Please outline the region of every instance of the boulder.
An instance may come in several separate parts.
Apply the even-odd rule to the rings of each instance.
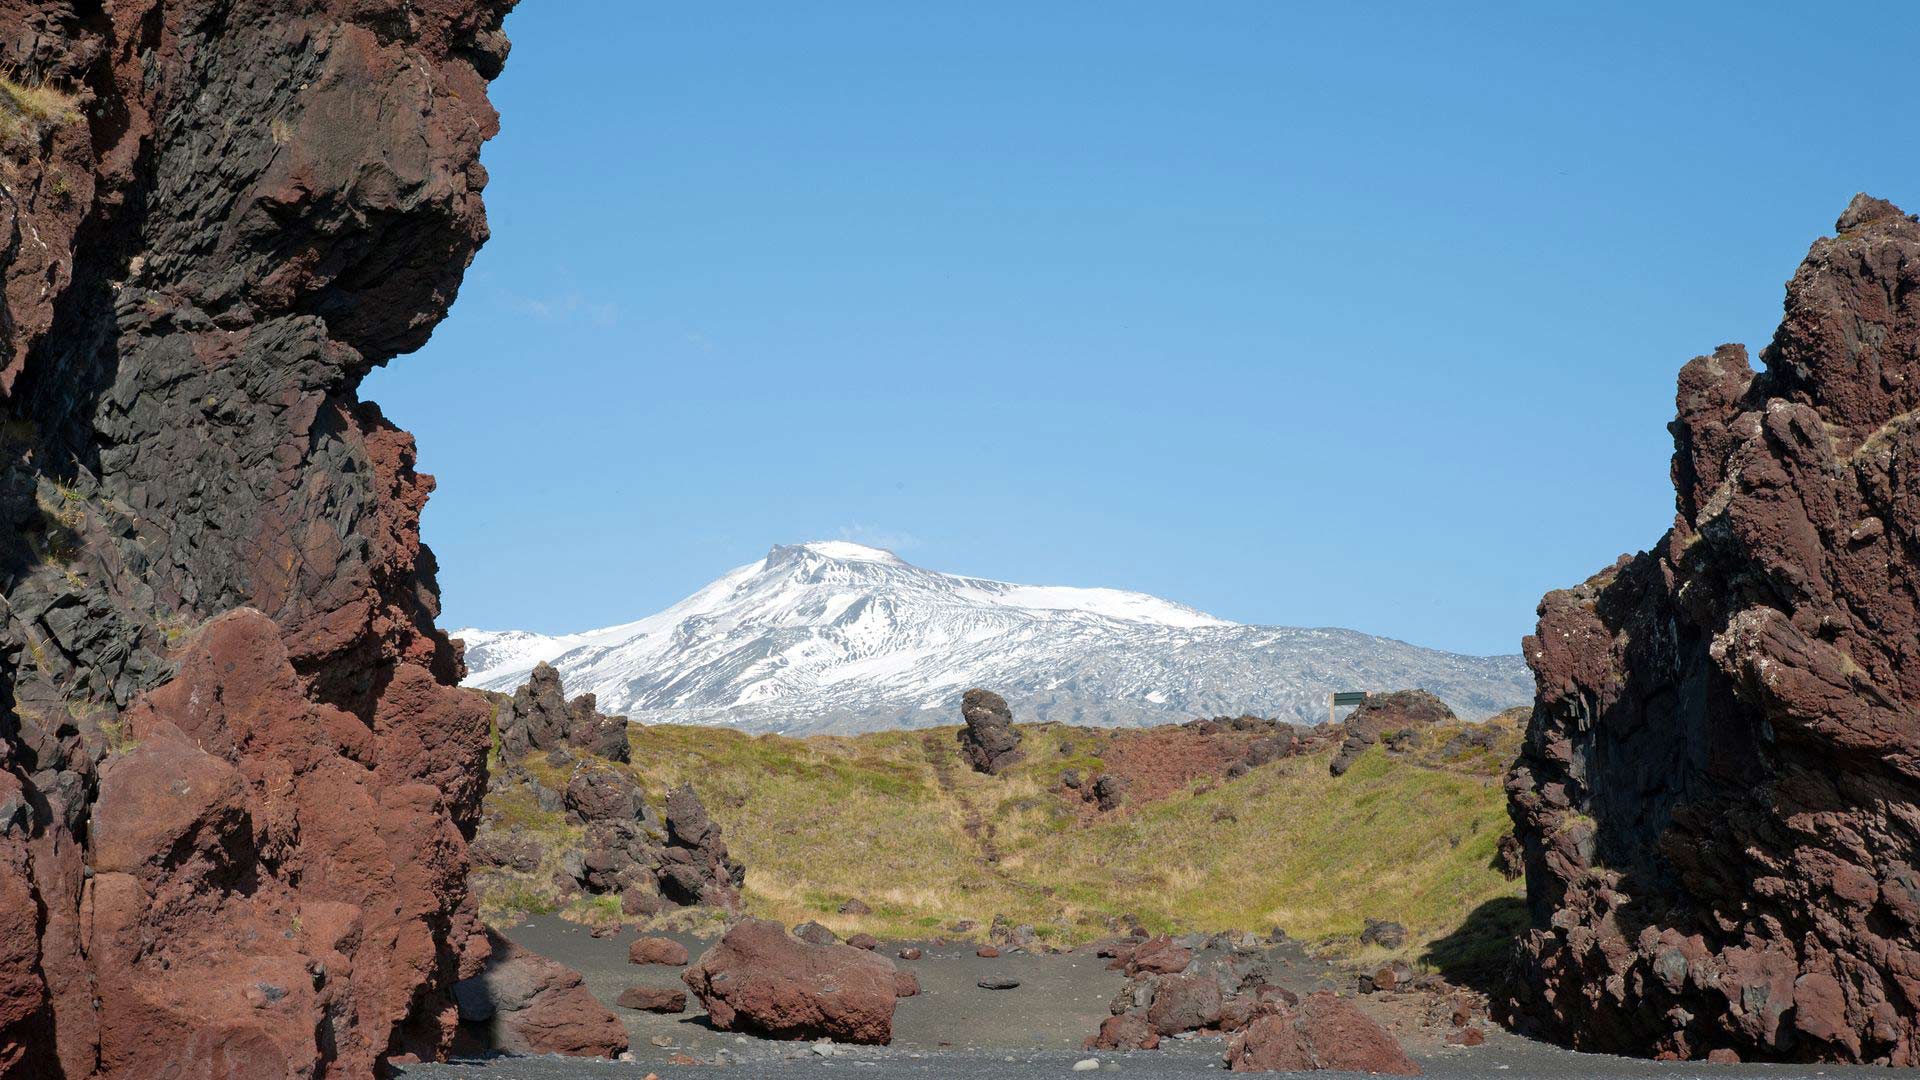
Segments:
[[[905,998],[917,996],[921,991],[917,976],[910,972],[895,971],[895,993],[897,998]]]
[[[1011,710],[1001,695],[976,687],[965,692],[962,703],[962,717],[965,725],[958,734],[963,756],[975,771],[996,776],[1020,758],[1020,733],[1014,728]]]
[[[1130,1012],[1111,1016],[1103,1021],[1097,1033],[1086,1040],[1083,1048],[1091,1050],[1128,1051],[1156,1049],[1160,1043],[1160,1036],[1141,1014]]]
[[[689,952],[684,946],[669,937],[639,937],[629,945],[628,959],[630,964],[641,965],[683,966],[689,963]]]
[[[1389,1034],[1350,1002],[1321,991],[1306,998],[1297,1009],[1271,1012],[1254,1018],[1243,1031],[1230,1041],[1224,1060],[1232,1072],[1284,1072],[1325,1070],[1406,1076],[1422,1075],[1419,1068]]]
[[[1168,1036],[1217,1026],[1221,1020],[1223,997],[1216,980],[1203,975],[1163,975],[1154,978],[1151,1002],[1145,1018],[1159,1035]]]
[[[1408,939],[1408,932],[1401,923],[1367,917],[1358,938],[1360,944],[1376,946],[1388,949],[1398,949],[1404,947]]]
[[[1195,957],[1193,951],[1178,944],[1169,936],[1161,935],[1147,941],[1131,951],[1125,958],[1123,969],[1130,976],[1145,974],[1177,974],[1185,970]]]
[[[501,935],[487,931],[492,953],[480,974],[455,985],[460,1020],[486,1029],[486,1045],[516,1053],[613,1058],[628,1048],[628,1038],[618,1019],[591,995],[577,971],[516,946]]]
[[[683,980],[707,1008],[710,1021],[721,1030],[748,1032],[779,1039],[831,1039],[839,1042],[883,1045],[891,1041],[891,1025],[897,989],[893,964],[875,954],[841,945],[811,945],[791,937],[776,923],[748,919],[735,926],[683,973]]]
[[[678,989],[641,986],[636,985],[624,989],[615,1001],[619,1007],[632,1010],[666,1014],[678,1014],[686,1011],[687,999],[686,992]]]
[[[868,915],[872,913],[870,906],[855,897],[844,902],[838,910],[840,914],[858,916]]]
[[[864,933],[856,933],[847,939],[846,944],[854,948],[870,951],[875,951],[880,943],[874,936]]]
[[[1125,778],[1111,774],[1102,773],[1093,780],[1090,790],[1098,809],[1104,812],[1109,812],[1118,808],[1124,803],[1127,790],[1129,785]]]
[[[809,921],[793,927],[793,936],[806,943],[821,946],[838,944],[842,940],[831,929],[816,921]]]

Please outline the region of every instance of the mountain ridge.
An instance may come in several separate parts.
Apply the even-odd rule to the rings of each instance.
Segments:
[[[1309,723],[1324,718],[1327,691],[1424,686],[1466,717],[1481,718],[1526,701],[1532,692],[1520,657],[1467,657],[1345,629],[1256,626],[1231,622],[1175,601],[1117,589],[1026,585],[943,573],[910,564],[892,552],[842,540],[771,547],[766,558],[734,569],[660,613],[602,629],[564,635],[465,629],[470,686],[501,691],[514,689],[542,661],[553,663],[571,689],[595,693],[602,708],[643,721],[719,724],[755,731],[839,733],[951,723],[961,691],[972,685],[989,685],[1003,692],[1022,718],[1110,726],[1140,726],[1220,713],[1256,712]]]

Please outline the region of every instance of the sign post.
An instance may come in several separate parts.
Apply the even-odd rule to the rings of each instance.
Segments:
[[[1361,692],[1334,692],[1329,695],[1329,724],[1335,723],[1335,710],[1340,707],[1363,705],[1370,695],[1369,692]]]

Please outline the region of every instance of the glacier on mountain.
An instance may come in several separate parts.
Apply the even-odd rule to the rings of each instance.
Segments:
[[[556,666],[570,692],[593,692],[602,710],[639,721],[720,724],[757,732],[838,733],[955,723],[962,691],[978,685],[1002,692],[1020,720],[1136,726],[1214,715],[1251,713],[1303,722],[1325,720],[1328,692],[1422,687],[1438,695],[1463,717],[1478,718],[1532,700],[1532,682],[1519,656],[1475,657],[1443,652],[1343,629],[1306,629],[1236,624],[1158,597],[1112,589],[1030,586],[941,573],[912,565],[890,552],[843,540],[773,547],[765,558],[732,571],[657,615],[604,629],[565,635],[462,629],[471,687],[510,692],[543,660]]]

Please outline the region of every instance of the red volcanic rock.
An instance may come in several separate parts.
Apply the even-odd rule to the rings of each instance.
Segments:
[[[910,972],[895,971],[895,995],[899,998],[916,997],[921,991],[917,976]]]
[[[1218,982],[1210,975],[1170,975],[1157,977],[1154,981],[1152,1001],[1147,1010],[1146,1019],[1158,1034],[1168,1036],[1218,1026],[1222,1017],[1223,999]]]
[[[678,989],[635,986],[630,986],[621,992],[616,1001],[619,1007],[633,1010],[667,1014],[677,1014],[685,1011],[687,1003],[686,992]]]
[[[922,950],[916,947],[908,947],[900,949],[897,955],[902,959],[912,961],[916,961],[921,959],[923,955]]]
[[[1674,423],[1675,524],[1650,552],[1623,559],[1579,587],[1548,594],[1524,652],[1537,677],[1537,698],[1524,751],[1507,782],[1532,913],[1519,1018],[1533,1030],[1582,1049],[1696,1059],[1709,1047],[1752,1060],[1875,1062],[1920,1066],[1920,880],[1912,835],[1920,798],[1920,460],[1920,224],[1888,203],[1858,196],[1837,224],[1838,236],[1817,241],[1787,289],[1785,316],[1756,374],[1741,346],[1726,345],[1681,370]]]
[[[369,1077],[390,1057],[441,1055],[455,1036],[454,983],[479,971],[488,953],[466,885],[467,851],[486,779],[487,705],[458,688],[460,653],[438,629],[434,558],[419,544],[419,516],[434,481],[416,471],[413,441],[356,394],[365,373],[422,344],[456,295],[466,266],[486,234],[478,150],[498,125],[485,91],[506,57],[505,0],[265,2],[11,0],[0,8],[0,61],[67,100],[12,134],[0,224],[0,454],[1,662],[8,709],[0,734],[0,1075],[28,1077]]]
[[[877,939],[870,934],[862,933],[856,933],[847,939],[846,945],[867,951],[875,951],[879,944]]]
[[[1123,970],[1130,976],[1142,974],[1177,974],[1185,970],[1193,959],[1193,951],[1175,943],[1170,936],[1161,935],[1143,943],[1124,958]]]
[[[839,944],[811,945],[791,937],[778,923],[750,920],[738,924],[681,976],[706,1007],[712,1023],[721,1030],[751,1032],[782,1039],[829,1038],[840,1042],[884,1045],[889,1043],[897,988],[893,963],[874,954]]]
[[[1267,1072],[1328,1070],[1406,1076],[1421,1076],[1421,1071],[1388,1033],[1349,1002],[1322,991],[1306,998],[1296,1010],[1274,1012],[1258,1017],[1230,1043],[1224,1059],[1233,1072]]]
[[[516,1053],[611,1058],[626,1050],[629,1042],[621,1022],[591,995],[577,971],[517,947],[499,935],[488,932],[493,951],[482,973],[457,985],[460,1020],[486,1028],[491,1046]]]
[[[683,945],[669,938],[659,937],[640,937],[630,944],[628,958],[631,964],[642,965],[685,966],[690,960],[688,951]]]
[[[1001,955],[1000,950],[996,947],[989,945],[976,948],[976,956],[980,958],[991,959],[998,959]]]
[[[1160,1044],[1160,1036],[1142,1015],[1129,1012],[1109,1017],[1103,1021],[1097,1033],[1085,1041],[1084,1048],[1090,1050],[1131,1051],[1156,1049]]]

